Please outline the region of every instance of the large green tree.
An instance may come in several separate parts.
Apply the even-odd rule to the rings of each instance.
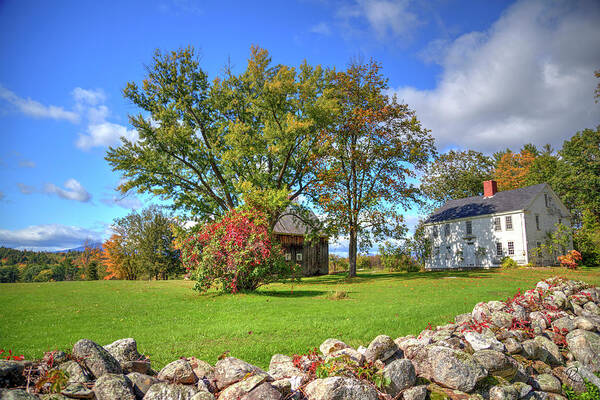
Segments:
[[[190,212],[199,218],[214,217],[241,205],[243,192],[253,188],[286,193],[291,201],[300,196],[315,180],[311,165],[319,156],[320,149],[315,145],[319,132],[329,124],[336,112],[336,102],[331,85],[332,72],[319,67],[312,67],[305,62],[297,68],[272,64],[269,52],[253,46],[245,71],[236,75],[231,68],[225,68],[223,76],[210,82],[191,47],[167,53],[156,52],[145,79],[139,84],[130,82],[124,90],[124,96],[140,109],[142,113],[129,117],[139,136],[137,143],[124,139],[119,147],[109,148],[106,158],[114,170],[121,172],[125,180],[120,189],[152,193],[173,202],[174,207]],[[273,215],[271,223],[275,223],[277,215]]]
[[[424,129],[408,105],[399,103],[395,97],[388,94],[388,83],[381,73],[379,64],[373,61],[367,63],[352,62],[347,70],[336,74],[335,83],[341,109],[333,127],[323,132],[321,146],[328,155],[315,165],[319,184],[313,186],[312,194],[318,205],[326,215],[330,227],[334,233],[349,236],[349,276],[355,276],[357,253],[359,245],[363,248],[370,246],[373,239],[382,239],[389,236],[401,237],[405,230],[401,209],[418,199],[418,189],[410,180],[416,176],[416,171],[423,168],[435,150],[434,141],[428,130]]]
[[[151,206],[139,212],[133,211],[126,216],[115,220],[113,224],[113,229],[120,237],[119,250],[127,263],[132,276],[136,277],[143,273],[149,278],[162,279],[167,279],[170,275],[181,272],[181,264],[179,258],[179,252],[175,249],[173,241],[173,231],[170,225],[176,222],[166,213],[157,206]]]
[[[451,199],[461,198],[480,195],[483,193],[483,181],[492,179],[494,166],[493,159],[479,152],[471,150],[461,151],[452,150],[437,157],[429,163],[421,179],[421,189],[423,193],[431,202],[427,202],[426,210],[438,206]]]

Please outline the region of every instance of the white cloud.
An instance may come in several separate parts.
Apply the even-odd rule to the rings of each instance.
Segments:
[[[136,130],[130,130],[121,125],[108,122],[104,122],[96,124],[90,124],[87,128],[87,134],[80,134],[76,144],[80,149],[87,150],[93,147],[100,146],[118,145],[120,142],[120,138],[123,137],[131,141],[136,141],[138,138],[138,134]]]
[[[489,152],[507,147],[516,148],[529,141],[539,145],[547,143],[559,148],[563,141],[582,129],[596,126],[600,121],[598,108],[593,99],[593,89],[597,85],[593,73],[600,65],[600,3],[589,1],[567,2],[519,1],[510,7],[488,31],[468,33],[447,44],[436,40],[420,55],[429,61],[439,62],[444,69],[436,89],[424,90],[407,87],[396,89],[397,96],[416,110],[418,117],[426,128],[431,129],[441,148],[458,146]]]
[[[28,160],[20,160],[19,163],[19,167],[26,168],[35,168],[36,164],[35,162]]]
[[[27,185],[23,183],[17,183],[19,190],[22,194],[24,194],[28,195],[33,193],[37,191],[36,190],[35,187]]]
[[[325,35],[329,35],[331,34],[331,30],[328,24],[324,22],[320,22],[320,23],[310,28],[310,32]]]
[[[75,100],[79,103],[85,103],[93,106],[102,103],[106,100],[106,95],[102,89],[88,90],[77,87],[72,91],[72,95]]]
[[[346,28],[356,29],[356,20],[366,20],[371,30],[375,32],[379,40],[387,40],[397,38],[404,38],[409,37],[414,28],[418,26],[420,22],[416,14],[408,10],[409,1],[401,0],[357,0],[352,4],[340,7],[337,13],[338,18],[345,22]]]
[[[51,105],[47,106],[29,98],[25,99],[18,96],[16,94],[0,85],[0,98],[3,99],[17,108],[21,113],[37,118],[48,118],[60,120],[66,120],[73,123],[77,123],[79,120],[79,116],[76,112],[68,111],[61,107]]]
[[[64,183],[65,189],[59,187],[55,185],[50,183],[45,185],[45,192],[49,194],[55,194],[64,199],[77,201],[82,202],[87,202],[91,199],[91,195],[87,191],[77,180],[71,178]]]
[[[97,242],[102,240],[102,233],[80,227],[55,224],[30,226],[26,228],[17,230],[10,230],[0,229],[0,246],[15,248],[38,250],[59,250],[77,247],[82,245],[86,240],[92,242]]]
[[[125,209],[130,209],[135,210],[143,207],[142,201],[138,197],[131,195],[123,197],[114,196],[106,198],[101,199],[101,202],[109,206],[116,206],[121,207]]]

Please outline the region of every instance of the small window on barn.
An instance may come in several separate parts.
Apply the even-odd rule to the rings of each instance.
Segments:
[[[440,247],[438,246],[437,245],[434,249],[434,256],[438,256],[440,252]]]
[[[559,225],[562,224],[562,218],[560,218],[559,217],[558,222]]]
[[[549,199],[548,194],[544,193],[544,199],[546,208],[547,207],[549,207]]]
[[[292,258],[291,253],[287,252],[286,254],[285,252],[285,260],[287,261],[291,261]]]
[[[494,231],[501,231],[501,221],[500,217],[495,217],[493,220],[494,227]]]
[[[513,229],[512,220],[512,216],[506,216],[505,219],[505,224],[506,230],[511,230]]]
[[[446,237],[450,236],[450,224],[445,224],[444,229],[444,233]]]
[[[466,234],[468,235],[472,235],[472,221],[466,221]]]
[[[513,241],[509,241],[507,245],[508,249],[508,254],[510,255],[514,255],[514,243]]]
[[[438,227],[439,226],[435,225],[433,227],[433,237],[436,238],[438,237]]]
[[[536,224],[536,228],[538,231],[541,230],[540,227],[540,217],[541,216],[537,215],[535,217]]]
[[[503,254],[503,247],[501,242],[497,242],[496,245],[496,255],[498,256],[502,256]]]
[[[302,253],[297,253],[296,256],[296,261],[302,261]]]

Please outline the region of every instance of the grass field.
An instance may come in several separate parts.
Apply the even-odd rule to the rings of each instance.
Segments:
[[[338,338],[353,346],[366,345],[379,333],[395,337],[418,333],[430,323],[434,326],[445,323],[459,313],[469,312],[476,302],[497,299],[502,300],[516,292],[517,288],[530,288],[539,280],[556,274],[600,285],[600,269],[574,272],[561,269],[531,269],[456,272],[406,273],[359,273],[359,277],[349,281],[338,275],[308,278],[297,284],[272,284],[253,294],[225,295],[208,294],[200,295],[192,290],[193,283],[188,281],[112,281],[0,284],[0,347],[33,358],[40,357],[44,351],[55,349],[70,349],[77,339],[89,338],[103,345],[124,337],[135,337],[141,352],[149,355],[156,369],[182,356],[195,356],[214,364],[221,353],[229,351],[231,355],[266,368],[273,353],[303,353],[330,337]],[[330,299],[333,291],[346,291],[349,298],[341,300]]]

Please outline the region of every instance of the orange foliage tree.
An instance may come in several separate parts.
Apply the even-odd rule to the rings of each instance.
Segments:
[[[95,280],[99,279],[99,275],[98,266],[101,261],[101,253],[100,249],[89,246],[91,245],[86,241],[84,245],[84,251],[79,254],[72,263],[79,269],[82,279],[91,280]]]
[[[519,188],[527,185],[527,176],[532,165],[536,158],[534,154],[526,150],[523,150],[519,153],[508,152],[504,154],[498,163],[494,175],[498,185],[498,190],[510,190]]]

